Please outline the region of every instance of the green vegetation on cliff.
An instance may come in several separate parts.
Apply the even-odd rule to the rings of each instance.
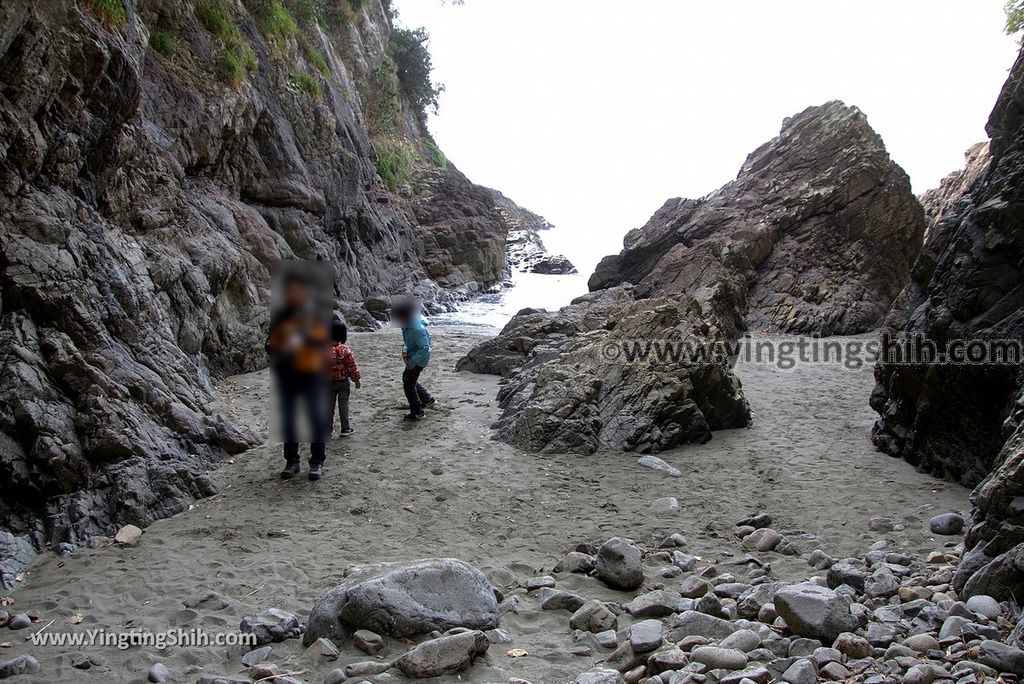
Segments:
[[[1024,30],[1024,0],[1008,0],[1005,6],[1007,20],[1005,29],[1008,34],[1012,35]]]
[[[219,40],[219,51],[215,59],[215,67],[218,77],[227,84],[237,86],[244,80],[248,73],[256,69],[258,64],[254,51],[242,35],[230,13],[215,0],[204,0],[195,4],[195,13],[201,24]]]
[[[443,85],[434,83],[432,77],[432,60],[427,45],[430,36],[423,27],[416,29],[396,28],[392,35],[389,49],[389,53],[394,62],[398,80],[403,93],[413,108],[421,127],[425,128],[427,112],[438,110],[438,98],[444,89]]]

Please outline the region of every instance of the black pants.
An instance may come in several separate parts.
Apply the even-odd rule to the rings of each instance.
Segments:
[[[323,464],[325,460],[325,415],[324,406],[325,391],[322,376],[314,374],[281,373],[278,378],[283,425],[282,429],[284,441],[283,454],[287,462],[299,462],[298,425],[300,403],[304,409],[311,431],[310,464]]]
[[[422,412],[423,408],[432,397],[418,381],[421,374],[424,368],[416,366],[411,368],[407,367],[403,373],[403,388],[412,414],[417,414]]]
[[[335,412],[335,405],[337,406],[340,422],[341,431],[345,431],[350,429],[349,413],[350,391],[351,381],[347,379],[330,382],[328,386],[327,403],[327,431],[330,432],[333,428]]]

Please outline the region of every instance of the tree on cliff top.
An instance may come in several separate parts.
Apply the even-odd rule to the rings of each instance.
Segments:
[[[1012,35],[1024,30],[1024,0],[1008,0],[1005,6],[1005,10],[1007,18],[1005,30],[1008,34]]]
[[[443,85],[434,83],[432,79],[432,61],[427,45],[429,35],[424,28],[412,29],[396,28],[392,34],[389,52],[397,67],[397,74],[403,93],[413,106],[421,126],[425,126],[428,111],[436,112],[438,107],[438,97],[444,89]]]

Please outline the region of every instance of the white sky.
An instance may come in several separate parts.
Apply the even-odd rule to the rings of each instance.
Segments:
[[[935,186],[946,174],[962,166],[965,148],[986,138],[983,127],[1017,51],[1017,42],[1003,34],[1002,0],[467,0],[463,6],[442,5],[440,0],[396,0],[400,24],[429,29],[436,78],[446,85],[439,114],[429,124],[441,148],[470,179],[495,188],[555,223],[560,229],[546,241],[575,259],[587,274],[601,255],[619,251],[625,231],[641,225],[669,197],[699,197],[732,179],[749,152],[778,133],[783,118],[835,98],[860,107],[886,142],[891,156],[909,172],[917,193]]]

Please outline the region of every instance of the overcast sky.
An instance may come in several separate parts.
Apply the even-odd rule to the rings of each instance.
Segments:
[[[440,0],[396,0],[401,24],[429,29],[436,77],[446,85],[439,115],[431,119],[430,128],[449,158],[474,181],[500,189],[521,204],[547,216],[560,230],[547,241],[575,257],[588,272],[599,255],[618,251],[625,231],[643,224],[668,197],[699,197],[734,178],[747,153],[777,134],[784,117],[835,98],[860,107],[884,139],[893,158],[909,172],[917,193],[932,187],[963,162],[964,149],[985,138],[984,124],[1016,53],[1016,42],[1003,34],[1002,0],[594,0],[466,0],[463,6],[444,5]]]

